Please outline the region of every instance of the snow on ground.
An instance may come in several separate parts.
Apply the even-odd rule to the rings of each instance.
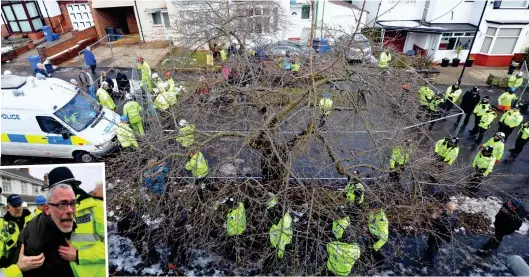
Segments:
[[[7,53],[13,50],[13,47],[9,46],[6,46],[1,48],[1,52],[2,54]]]
[[[468,213],[476,214],[477,213],[482,213],[491,223],[490,227],[494,227],[493,224],[495,220],[496,215],[504,202],[495,197],[479,198],[472,198],[465,196],[458,195],[450,197],[451,201],[457,203],[459,210]],[[529,223],[526,219],[521,228],[517,232],[521,234],[527,234],[529,230]]]

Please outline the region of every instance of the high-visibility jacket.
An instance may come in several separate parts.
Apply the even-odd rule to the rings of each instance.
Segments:
[[[377,251],[388,241],[389,231],[389,223],[386,216],[384,211],[381,208],[376,214],[372,211],[370,212],[368,222],[368,227],[371,234],[379,239],[373,246],[373,250]]]
[[[356,199],[356,195],[359,194],[358,203],[358,204],[362,204],[364,200],[364,194],[365,188],[363,184],[362,183],[358,183],[352,184],[353,183],[348,183],[346,187],[346,192],[347,200],[353,205]]]
[[[267,201],[267,209],[270,209],[276,206],[278,203],[277,197],[275,195],[271,197],[272,198]]]
[[[132,146],[136,148],[139,146],[137,142],[134,134],[132,130],[128,124],[123,122],[121,123],[120,123],[116,131],[117,138],[120,143],[122,147],[126,148]]]
[[[425,106],[429,106],[430,102],[433,98],[435,94],[428,86],[424,86],[419,89],[419,100],[421,105]]]
[[[292,72],[299,72],[300,66],[299,62],[296,62],[292,64]]]
[[[145,89],[145,86],[147,86],[149,92],[152,91],[151,72],[150,66],[149,66],[147,62],[144,61],[143,64],[138,63],[137,65],[137,69],[140,70],[141,70],[141,79],[142,89]]]
[[[517,100],[518,98],[515,93],[504,92],[498,99],[498,101],[499,105],[504,106],[510,107],[512,103],[513,100]]]
[[[515,128],[521,124],[523,120],[523,117],[519,111],[510,110],[505,113],[504,113],[500,119],[500,122],[504,123],[506,125],[511,128]]]
[[[509,78],[508,83],[508,87],[511,88],[516,88],[514,89],[520,88],[523,83],[523,79],[522,77],[518,78],[516,75],[513,75]]]
[[[475,116],[480,116],[480,117],[484,115],[490,108],[490,104],[486,103],[480,103],[474,108],[473,113],[477,115]]]
[[[485,147],[489,146],[493,147],[493,151],[492,156],[497,160],[501,160],[502,157],[504,152],[504,143],[502,140],[496,141],[494,141],[494,137],[490,139],[482,146]]]
[[[328,115],[331,113],[333,104],[333,100],[329,98],[321,98],[319,102],[320,109],[324,115]]]
[[[12,260],[12,254],[14,254],[19,236],[21,231],[19,228],[18,224],[13,221],[7,220],[6,221],[5,216],[0,218],[0,257],[2,258],[6,257],[8,261]],[[35,217],[34,214],[28,211],[23,211],[24,223],[23,228],[25,228],[28,222]],[[11,229],[13,233],[10,232]]]
[[[393,169],[397,167],[395,166],[402,166],[408,162],[410,154],[408,149],[406,149],[402,146],[397,146],[393,148],[392,153],[390,160],[390,169]]]
[[[117,107],[116,106],[113,100],[107,91],[102,88],[99,88],[96,93],[97,96],[100,104],[105,107],[111,110],[113,110]]]
[[[9,267],[0,269],[0,277],[21,277],[23,276],[22,273],[19,268],[16,264],[12,264],[14,265],[10,265]]]
[[[452,165],[456,159],[458,155],[459,151],[459,147],[458,146],[452,147],[448,147],[448,142],[446,139],[442,139],[438,141],[437,141],[435,145],[435,153],[439,155],[439,156],[443,158],[443,162],[447,163],[448,165]]]
[[[492,155],[488,157],[483,156],[481,150],[476,156],[474,160],[473,159],[472,167],[478,171],[484,176],[488,176],[492,171],[495,164],[495,157]]]
[[[452,101],[453,103],[457,102],[462,92],[462,91],[460,88],[454,91],[452,86],[449,86],[446,91],[445,96],[445,100],[447,99]]]
[[[214,65],[213,56],[211,54],[207,54],[206,57],[206,63],[208,66],[212,66]]]
[[[429,103],[429,110],[433,112],[438,112],[439,110],[439,105],[445,101],[442,98],[438,99],[433,98]]]
[[[518,132],[522,139],[527,140],[525,139],[529,139],[529,126],[522,126]]]
[[[221,60],[224,61],[226,60],[228,55],[227,56],[227,51],[224,49],[223,48],[220,52]]]
[[[42,213],[42,211],[38,209],[35,209],[35,213],[34,211],[35,216],[37,216]]]
[[[141,122],[142,120],[141,115],[141,111],[142,113],[143,109],[139,103],[135,101],[128,101],[123,107],[123,115],[127,116],[130,123],[134,123]]]
[[[170,106],[170,102],[171,96],[170,98],[169,92],[165,91],[161,91],[156,97],[154,101],[154,104],[155,108],[161,111],[163,111],[169,108]]]
[[[208,165],[206,160],[201,152],[197,152],[199,153],[194,154],[185,165],[185,169],[191,171],[192,175],[197,178],[201,178],[206,176],[208,173]]]
[[[332,227],[332,231],[336,239],[341,239],[345,230],[346,230],[349,225],[350,227],[350,220],[349,216],[347,216],[345,217],[337,220],[333,220]]]
[[[73,272],[76,277],[97,277],[106,276],[106,268],[105,263],[106,259],[105,250],[105,228],[104,205],[103,201],[89,197],[81,200],[76,209],[75,219],[77,226],[71,237],[71,243],[78,251],[78,262],[70,262]]]
[[[351,270],[355,263],[360,257],[361,252],[360,248],[357,243],[350,244],[338,241],[334,241],[327,244],[326,247],[329,257],[327,264],[328,270],[339,276],[347,276],[350,274]]]
[[[195,125],[191,124],[188,124],[183,127],[179,129],[178,134],[176,138],[176,141],[182,144],[182,146],[187,148],[188,147],[194,143],[194,134],[196,129]]]
[[[478,126],[484,129],[488,129],[489,128],[491,123],[494,121],[497,116],[497,114],[493,111],[488,111],[488,112],[484,114],[481,118],[480,122]]]
[[[170,106],[174,105],[177,101],[177,97],[178,93],[175,83],[173,79],[169,79],[163,84],[165,85],[165,89],[169,98],[168,101]]]
[[[379,68],[388,68],[389,66],[389,62],[391,61],[392,57],[390,53],[382,52],[380,56],[379,63]]]
[[[237,207],[238,208],[232,209],[230,210],[227,215],[227,220],[226,224],[227,232],[228,236],[232,236],[239,235],[243,233],[246,227],[246,218],[245,209],[243,203],[239,203]]]
[[[286,213],[281,220],[277,224],[272,226],[269,231],[270,235],[270,241],[272,246],[278,250],[277,254],[279,258],[283,258],[286,245],[292,241],[293,234],[292,225],[292,219],[289,213]]]

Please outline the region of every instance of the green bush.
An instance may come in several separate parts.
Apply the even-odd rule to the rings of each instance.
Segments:
[[[525,49],[523,57],[523,59],[529,66],[529,47],[528,47],[526,48]]]

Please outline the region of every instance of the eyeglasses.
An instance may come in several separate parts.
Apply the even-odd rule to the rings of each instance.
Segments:
[[[71,207],[73,210],[76,207],[77,203],[76,201],[71,201],[73,202],[65,202],[51,203],[47,203],[50,205],[56,207],[60,210],[65,210],[69,207]]]

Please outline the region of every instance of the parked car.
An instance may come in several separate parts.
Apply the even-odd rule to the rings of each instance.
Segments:
[[[354,36],[344,34],[336,39],[335,46],[335,51],[343,51],[345,58],[349,61],[356,61],[361,62],[366,60],[370,58],[371,54],[371,47],[370,43],[368,39],[365,35],[361,34],[354,34]]]
[[[280,41],[269,45],[264,48],[267,58],[272,59],[278,58],[284,54],[281,53],[285,52],[290,51],[291,56],[296,53],[303,59],[308,59],[311,50],[308,46],[304,45],[291,41]],[[316,52],[313,48],[311,53],[316,54]]]

